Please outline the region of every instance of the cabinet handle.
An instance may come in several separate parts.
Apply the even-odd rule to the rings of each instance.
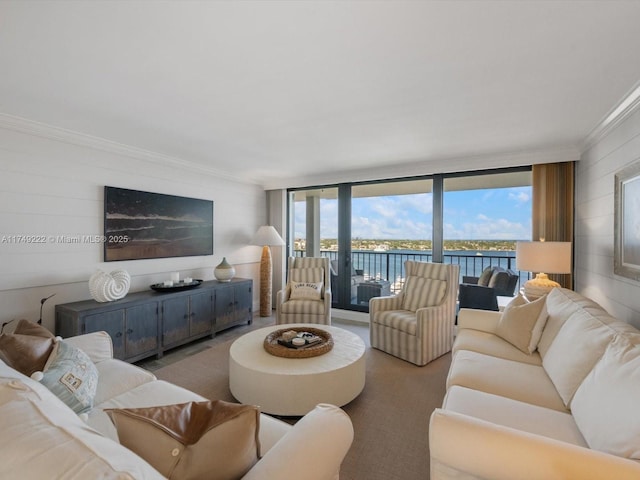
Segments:
[[[192,317],[193,317],[197,314],[195,312],[191,312],[190,315]]]
[[[127,329],[126,333],[129,334],[133,333],[133,330],[131,329]]]
[[[122,332],[118,332],[114,335],[118,338],[122,336]]]
[[[189,317],[189,315],[188,314],[184,314],[183,318],[186,319],[190,318]]]

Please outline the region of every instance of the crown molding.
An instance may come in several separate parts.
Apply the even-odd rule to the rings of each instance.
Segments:
[[[629,117],[639,109],[640,105],[640,83],[638,83],[622,99],[594,128],[584,140],[581,145],[581,152],[583,153],[599,142]]]
[[[562,147],[512,152],[506,152],[456,157],[445,157],[427,160],[399,162],[385,166],[373,167],[321,174],[296,177],[269,179],[263,182],[265,190],[270,190],[335,184],[349,182],[370,181],[447,173],[454,173],[477,170],[484,170],[549,163],[575,161],[580,160],[581,152],[577,146],[560,146]]]
[[[109,140],[39,122],[8,114],[0,113],[0,127],[11,130],[36,136],[74,145],[96,149],[115,154],[129,157],[157,164],[163,164],[174,168],[185,169],[200,174],[205,174],[232,181],[243,183],[258,184],[257,181],[212,168],[190,161],[123,144]]]

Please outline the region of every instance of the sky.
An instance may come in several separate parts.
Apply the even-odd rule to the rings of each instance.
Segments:
[[[531,240],[531,186],[505,188],[446,192],[444,198],[444,240]],[[419,194],[361,198],[353,198],[352,203],[352,237],[364,239],[402,239],[417,240],[432,239],[432,193]],[[337,238],[337,200],[321,200],[321,238]],[[295,215],[295,238],[305,238],[305,212],[304,203],[296,204]]]

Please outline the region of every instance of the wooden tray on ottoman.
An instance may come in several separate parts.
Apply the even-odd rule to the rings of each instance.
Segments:
[[[271,332],[264,340],[264,347],[267,352],[275,356],[290,358],[308,358],[318,356],[328,352],[334,347],[333,338],[329,332],[319,329],[308,327],[290,327]],[[282,338],[283,333],[288,331],[307,332],[322,338],[321,342],[311,346],[297,349],[287,347],[278,343],[278,340]]]

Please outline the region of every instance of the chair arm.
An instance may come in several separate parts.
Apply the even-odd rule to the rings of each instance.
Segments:
[[[478,330],[490,333],[495,333],[502,314],[502,312],[475,309],[461,308],[458,313],[458,329],[462,329],[466,328],[471,329]]]
[[[436,408],[431,416],[429,431],[429,448],[431,459],[431,480],[440,480],[456,478],[483,478],[495,480],[530,480],[565,479],[598,480],[609,478],[620,480],[630,480],[640,478],[640,464],[623,458],[534,434],[506,427],[465,415]]]
[[[371,317],[378,312],[392,310],[399,310],[402,306],[403,292],[401,292],[394,296],[374,297],[369,300],[369,312]]]
[[[94,363],[113,358],[113,349],[112,340],[109,334],[104,331],[99,331],[67,338],[63,340],[68,343],[80,349],[88,355],[92,362]]]
[[[243,478],[243,480],[263,480],[267,479],[290,480],[297,480],[301,478],[312,480],[332,480],[338,476],[340,466],[353,441],[354,432],[351,420],[343,410],[335,406],[326,404],[319,404],[314,409],[295,424],[290,431],[273,446]]]
[[[471,276],[463,276],[462,279],[463,283],[466,284],[477,284],[479,280],[479,277]]]

